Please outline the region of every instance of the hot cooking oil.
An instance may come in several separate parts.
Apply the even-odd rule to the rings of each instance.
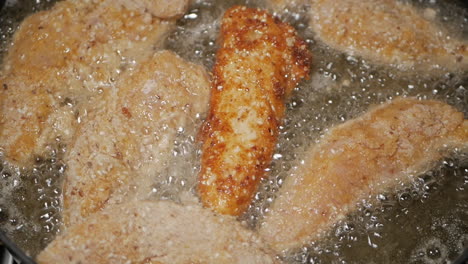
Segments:
[[[468,153],[456,149],[450,156],[434,165],[430,171],[418,176],[412,184],[397,187],[361,201],[357,210],[335,225],[326,237],[319,241],[313,241],[283,257],[287,263],[447,263],[457,257],[468,244]],[[454,106],[468,117],[468,75],[464,73],[420,73],[404,72],[389,66],[377,66],[356,56],[341,53],[328,47],[315,38],[313,33],[308,27],[307,8],[298,8],[294,10],[287,10],[279,15],[294,26],[306,41],[313,55],[313,60],[310,79],[301,83],[287,103],[287,115],[281,126],[279,140],[272,165],[268,170],[269,177],[264,179],[248,212],[240,218],[253,230],[258,227],[285,178],[302,162],[306,151],[320,140],[321,136],[331,127],[356,117],[363,113],[371,106],[401,96],[412,96],[424,99],[436,99],[444,101]],[[66,165],[62,159],[66,146],[57,145],[51,146],[50,156],[39,157],[33,168],[16,168],[3,162],[0,177],[0,227],[33,257],[60,231],[61,183],[66,174]],[[243,4],[256,7],[265,7],[265,1],[231,0],[196,0],[183,18],[178,21],[176,30],[168,36],[165,46],[190,61],[201,64],[210,70],[214,64],[221,16],[227,8],[235,4]],[[196,177],[199,170],[199,143],[196,137],[197,131],[180,130],[165,170],[154,177],[153,199],[169,199],[182,202],[182,194],[188,192],[196,194]],[[466,38],[468,30],[467,13],[453,4],[438,0],[424,1],[413,1],[420,8],[425,9],[439,23],[444,23],[458,37]],[[40,1],[37,5],[30,1],[10,1],[8,7],[0,13],[0,50],[3,55],[10,45],[9,41],[19,22],[26,14],[49,7],[53,1]]]

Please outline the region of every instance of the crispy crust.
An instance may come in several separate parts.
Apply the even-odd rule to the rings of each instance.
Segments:
[[[201,132],[203,142],[202,167],[199,177],[198,191],[205,206],[224,214],[238,215],[245,211],[250,202],[260,180],[265,174],[265,170],[270,164],[278,133],[278,128],[285,111],[284,101],[301,79],[308,76],[311,57],[306,45],[297,35],[294,29],[264,11],[237,6],[227,10],[223,18],[221,32],[221,47],[217,54],[217,60],[214,69],[214,81],[212,89],[209,115]]]

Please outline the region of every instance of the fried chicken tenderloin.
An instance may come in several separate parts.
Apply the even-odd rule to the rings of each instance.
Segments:
[[[278,134],[278,128],[284,115],[286,99],[300,80],[308,76],[310,59],[310,54],[305,43],[298,37],[295,29],[263,11],[239,6],[228,9],[222,19],[221,34],[221,47],[216,56],[216,63],[213,71],[214,79],[211,92],[210,109],[200,135],[203,140],[201,166],[199,177],[198,192],[204,205],[222,214],[238,215],[244,212],[250,203],[259,182],[270,164]]]
[[[186,264],[191,263],[253,263],[263,264],[276,263],[275,256],[253,232],[244,228],[240,223],[230,216],[219,216],[197,204],[179,205],[169,201],[135,201],[111,206],[92,215],[84,222],[70,227],[67,232],[60,235],[46,247],[44,251],[40,253],[37,259],[39,264],[62,263],[78,264],[83,263],[103,264],[108,263],[118,264],[131,263],[149,264],[176,263]]]
[[[179,128],[189,131],[196,131],[197,115],[203,116],[207,112],[210,83],[209,77],[203,67],[185,61],[171,51],[159,51],[146,61],[140,63],[134,71],[125,73],[117,83],[115,89],[108,91],[98,103],[95,111],[89,112],[87,119],[82,122],[64,158],[67,167],[63,188],[63,216],[65,227],[80,222],[89,215],[100,210],[110,203],[119,203],[148,198],[155,183],[155,176],[164,169],[171,156],[171,152]]]
[[[95,100],[99,100],[102,91],[111,89],[122,72],[130,70],[141,61],[152,55],[155,49],[160,47],[167,34],[175,24],[175,18],[182,15],[188,4],[188,0],[164,1],[160,0],[150,1],[141,0],[125,1],[97,0],[79,1],[70,0],[57,3],[49,10],[36,13],[26,18],[22,23],[15,34],[1,69],[0,76],[0,147],[4,152],[5,159],[18,166],[30,166],[35,156],[44,154],[46,146],[53,144],[58,138],[62,144],[67,144],[75,133],[79,118],[84,118],[87,110],[93,107]]]
[[[358,201],[384,191],[398,183],[405,183],[412,180],[419,174],[427,170],[450,150],[455,148],[466,149],[468,145],[468,120],[464,120],[464,114],[442,102],[429,100],[425,101],[409,98],[386,102],[357,118],[346,122],[333,128],[326,134],[318,145],[312,147],[297,170],[286,179],[264,220],[259,230],[261,237],[278,252],[296,248],[317,238],[348,213],[355,209]]]
[[[435,16],[435,10],[423,10],[403,1],[393,0],[270,0],[269,4],[271,8],[281,13],[287,7],[291,8],[300,5],[307,5],[309,9],[309,27],[315,32],[316,37],[332,48],[352,55],[359,56],[367,60],[384,65],[393,65],[404,70],[411,69],[421,72],[446,70],[453,71],[468,71],[468,41],[457,37],[445,28],[440,26]]]

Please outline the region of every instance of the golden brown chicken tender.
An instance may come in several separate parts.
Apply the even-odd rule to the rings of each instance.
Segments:
[[[132,199],[146,199],[151,193],[154,176],[165,168],[164,163],[170,159],[178,129],[183,128],[187,130],[195,125],[196,116],[207,112],[210,84],[208,76],[203,67],[185,61],[170,51],[160,51],[146,61],[141,62],[135,70],[122,75],[115,88],[105,93],[94,109],[81,124],[64,158],[67,167],[63,193],[64,205],[63,218],[66,227],[81,222],[83,218],[103,208],[106,204],[126,202]]]
[[[133,68],[135,64],[153,54],[155,48],[161,45],[162,41],[175,22],[174,17],[181,15],[187,6],[188,0],[141,2],[137,5],[132,1],[112,1],[108,0],[78,1],[69,0],[58,3],[49,10],[36,13],[25,19],[14,36],[11,47],[6,55],[0,76],[0,147],[8,161],[21,166],[30,164],[33,156],[42,154],[46,145],[54,143],[57,139],[66,144],[73,137],[78,118],[84,114],[84,109],[93,105],[91,102],[104,90],[111,90],[120,73]],[[159,9],[154,7],[144,8],[145,4],[159,4]],[[173,6],[168,9],[164,5]]]
[[[305,44],[297,35],[294,28],[278,20],[264,11],[238,6],[227,10],[222,20],[221,35],[222,43],[217,55],[214,70],[214,82],[212,88],[209,114],[202,130],[203,143],[202,166],[199,176],[198,190],[204,205],[222,214],[240,215],[250,203],[260,179],[265,176],[265,170],[270,164],[278,133],[278,127],[283,117],[285,108],[284,101],[302,78],[307,77],[309,71],[310,55]]]
[[[261,235],[275,250],[280,251],[297,247],[317,237],[344,216],[355,208],[358,201],[383,191],[399,182],[406,182],[428,169],[433,163],[441,158],[447,151],[456,147],[464,148],[468,147],[468,121],[464,119],[463,113],[442,102],[429,100],[425,101],[407,98],[394,100],[378,106],[362,116],[333,128],[324,136],[322,141],[311,149],[298,169],[286,179],[264,220],[259,231]]]

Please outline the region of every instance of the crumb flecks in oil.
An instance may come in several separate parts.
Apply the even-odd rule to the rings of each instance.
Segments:
[[[358,210],[336,225],[322,241],[311,243],[306,247],[287,256],[285,260],[290,263],[326,263],[335,262],[354,263],[364,261],[378,263],[392,262],[397,263],[439,263],[446,259],[453,260],[467,244],[468,226],[466,201],[468,197],[468,158],[466,153],[454,153],[453,157],[442,161],[426,174],[418,176],[419,180],[410,185],[378,195],[362,202]],[[444,101],[454,106],[468,117],[468,79],[465,75],[443,74],[436,76],[409,76],[395,69],[376,66],[357,57],[337,53],[314,39],[313,33],[307,30],[306,10],[282,14],[282,18],[296,27],[313,52],[313,61],[311,79],[303,83],[293,93],[287,105],[286,117],[280,130],[280,138],[273,163],[269,171],[271,177],[265,180],[249,213],[242,217],[254,228],[272,201],[282,182],[300,162],[306,149],[317,142],[329,127],[353,118],[366,111],[369,106],[400,96],[416,96],[422,99],[436,99]],[[32,206],[21,204],[25,192],[34,188],[42,187],[55,210],[51,221],[58,221],[60,213],[56,198],[60,190],[48,185],[47,179],[62,176],[51,172],[38,175],[38,183],[22,180],[18,171],[9,171],[5,164],[2,176],[9,180],[0,181],[1,197],[0,226],[8,231],[18,244],[34,256],[47,243],[58,229],[55,224],[48,233],[41,223],[48,220],[46,207],[38,200],[31,202]],[[209,69],[213,66],[217,43],[219,20],[225,9],[235,4],[246,4],[250,6],[262,6],[262,1],[220,0],[196,0],[187,15],[178,21],[177,28],[166,41],[166,48],[171,49],[190,61],[202,64]],[[181,191],[193,191],[199,167],[197,163],[200,156],[195,150],[194,130],[179,132],[170,166],[159,176],[162,180],[153,186],[154,198],[179,200]],[[414,1],[421,5],[439,11],[435,19],[441,22],[454,21],[452,30],[466,37],[468,30],[468,22],[463,16],[466,12],[438,1]],[[14,14],[6,16],[0,13],[0,53],[5,51],[9,39],[24,14]],[[40,166],[58,171],[58,166],[52,166],[45,161]],[[45,8],[31,4],[23,12],[30,13],[36,8]],[[36,192],[38,197],[43,193]]]

